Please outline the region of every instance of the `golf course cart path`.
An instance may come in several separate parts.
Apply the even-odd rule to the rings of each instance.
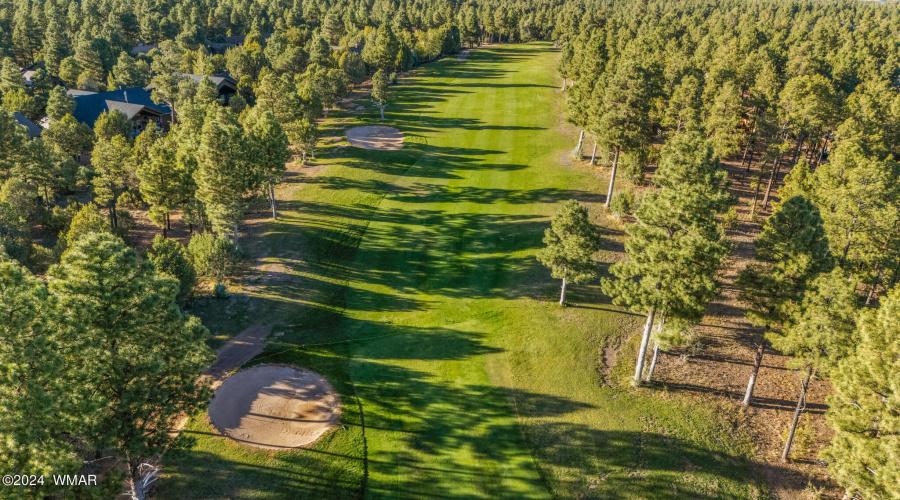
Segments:
[[[219,349],[216,361],[204,371],[203,376],[210,380],[213,389],[217,388],[228,378],[229,374],[257,355],[263,352],[266,339],[272,331],[272,325],[255,325],[246,329],[228,342]]]

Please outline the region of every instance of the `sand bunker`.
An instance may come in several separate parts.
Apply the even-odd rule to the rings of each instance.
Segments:
[[[364,149],[373,150],[401,150],[403,147],[404,134],[395,128],[386,126],[362,126],[346,130],[346,135],[349,142],[352,146]]]
[[[312,443],[328,431],[338,418],[339,399],[331,386],[321,375],[295,367],[282,365],[257,365],[237,373],[226,380],[217,390],[209,408],[209,416],[212,423],[223,434],[243,444],[265,449],[281,449],[299,447]]]

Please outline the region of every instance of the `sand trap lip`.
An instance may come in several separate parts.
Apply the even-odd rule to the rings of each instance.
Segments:
[[[346,130],[346,136],[351,146],[371,150],[399,150],[403,149],[404,134],[396,128],[385,126],[361,126]]]
[[[313,443],[336,423],[339,413],[339,399],[332,387],[321,375],[301,368],[285,365],[258,365],[241,371],[230,377],[218,388],[209,406],[210,421],[222,434],[242,444],[264,449],[277,450],[300,447]]]

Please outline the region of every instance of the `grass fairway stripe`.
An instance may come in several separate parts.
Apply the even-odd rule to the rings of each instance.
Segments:
[[[286,336],[270,341],[264,362],[296,364],[326,376],[342,397],[342,427],[303,452],[260,453],[211,435],[204,415],[193,418],[184,434],[195,439],[193,446],[168,454],[161,498],[446,498],[473,499],[614,498],[756,498],[763,496],[748,458],[749,442],[713,410],[658,391],[617,389],[604,386],[597,368],[606,339],[638,331],[642,319],[611,307],[595,285],[573,286],[566,309],[555,305],[559,285],[533,257],[557,204],[571,198],[597,204],[605,191],[605,179],[559,164],[575,140],[560,130],[561,99],[553,75],[558,53],[547,43],[479,48],[463,61],[446,60],[422,67],[396,87],[383,124],[401,129],[408,137],[403,151],[369,151],[329,144],[317,156],[327,167],[280,206],[281,219],[246,250],[274,256],[296,251],[305,258],[290,262],[292,278],[257,294],[243,315],[253,321],[278,322]],[[363,116],[334,113],[341,127],[382,124],[371,105]],[[627,374],[632,345],[626,344],[611,377]],[[214,328],[223,315],[206,314]]]

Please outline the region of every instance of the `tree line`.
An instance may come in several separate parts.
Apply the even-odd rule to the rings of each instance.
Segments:
[[[754,194],[750,207],[751,223],[769,212],[755,241],[756,256],[735,280],[748,317],[762,332],[742,403],[750,405],[764,354],[769,347],[791,356],[790,366],[800,374],[800,392],[781,458],[789,459],[793,437],[805,406],[808,385],[813,376],[830,379],[833,389],[825,419],[836,433],[824,455],[833,477],[853,496],[878,499],[900,496],[896,483],[898,442],[892,427],[897,423],[900,352],[890,329],[899,297],[894,289],[900,274],[898,163],[894,159],[900,109],[900,11],[889,5],[843,2],[695,0],[684,2],[568,2],[558,16],[554,34],[562,49],[558,68],[567,101],[567,119],[582,130],[573,157],[611,168],[606,204],[616,216],[628,216],[626,260],[612,264],[601,288],[615,302],[647,316],[633,381],[651,380],[660,350],[685,343],[720,288],[718,269],[731,248],[723,230],[737,218],[727,187],[734,182]],[[585,211],[567,204],[556,216],[539,257],[563,283],[583,281],[597,272],[589,259],[597,244]],[[656,168],[641,195],[630,186],[644,185],[651,166]],[[645,358],[652,340],[654,356],[646,369]],[[719,161],[733,164],[731,180]],[[629,187],[614,187],[622,173]]]

